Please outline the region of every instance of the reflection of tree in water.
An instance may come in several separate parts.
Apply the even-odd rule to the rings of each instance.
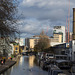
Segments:
[[[19,63],[20,57],[15,57],[17,62],[16,61],[15,67],[19,67],[18,66]]]
[[[36,59],[35,57],[34,62],[38,67],[39,65],[37,58]]]
[[[23,59],[25,60],[23,61],[29,62],[29,58],[27,57]]]

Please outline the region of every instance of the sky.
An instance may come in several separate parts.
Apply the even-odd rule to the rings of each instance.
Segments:
[[[18,10],[19,20],[18,18],[17,24],[18,24],[21,35],[20,36],[24,38],[33,36],[34,35],[38,35],[40,34],[43,29],[45,33],[46,33],[46,31],[48,36],[52,36],[53,32],[53,27],[56,26],[66,26],[66,17],[68,20],[68,14],[69,4],[69,0],[17,0],[19,1]],[[75,8],[75,0],[70,0],[70,32],[72,32],[73,12],[73,8]]]

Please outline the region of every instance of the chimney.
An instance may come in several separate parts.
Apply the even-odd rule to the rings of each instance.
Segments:
[[[75,40],[75,8],[73,8],[73,40]]]

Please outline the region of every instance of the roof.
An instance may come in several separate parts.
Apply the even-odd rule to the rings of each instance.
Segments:
[[[57,63],[66,62],[71,62],[68,60],[56,60]]]
[[[57,56],[68,56],[66,55],[54,55]]]
[[[60,70],[58,66],[54,65],[49,65],[49,66],[52,70],[56,69]]]

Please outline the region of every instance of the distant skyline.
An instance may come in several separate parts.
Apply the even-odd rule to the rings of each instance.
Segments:
[[[21,32],[21,35],[20,36],[24,38],[25,37],[29,37],[31,36],[40,34],[40,33],[43,29],[45,32],[48,31],[48,36],[52,35],[53,31],[53,27],[56,26],[61,26],[59,25],[64,26],[66,26],[66,17],[68,20],[68,12],[69,4],[69,0],[17,0],[20,1],[18,8],[18,15],[20,15],[20,17],[17,23],[18,23],[20,32]],[[73,8],[75,8],[75,0],[70,0],[70,31],[72,32],[73,13]]]

